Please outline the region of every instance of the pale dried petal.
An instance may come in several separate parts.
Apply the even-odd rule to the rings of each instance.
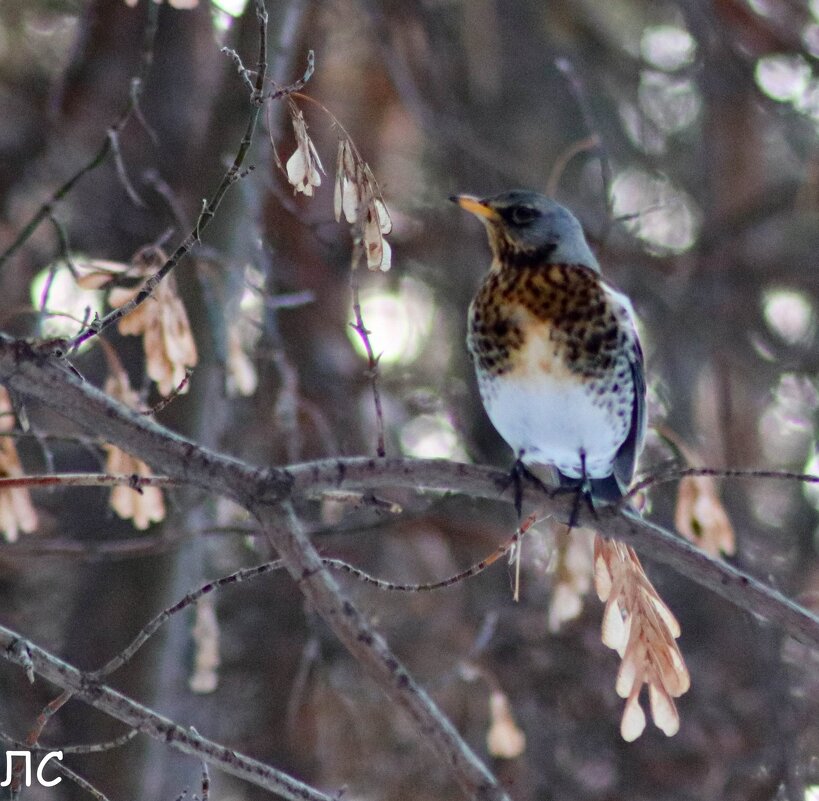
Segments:
[[[213,597],[207,595],[199,598],[196,603],[196,618],[192,633],[195,649],[194,653],[193,672],[189,680],[189,686],[192,692],[202,694],[214,692],[218,686],[218,674],[217,670],[221,662],[219,646],[219,626],[213,602]]]
[[[130,265],[122,262],[100,259],[87,258],[75,255],[72,261],[75,273],[75,281],[78,286],[85,289],[99,289],[107,285],[114,277],[127,274],[132,269]]]
[[[161,522],[165,516],[165,506],[161,490],[156,487],[143,487],[141,493],[124,485],[119,485],[113,488],[109,502],[112,509],[123,519],[132,520],[134,527],[140,530],[146,530],[152,523]],[[148,477],[152,474],[150,468],[143,462],[121,451],[113,456],[111,452],[120,450],[108,444],[109,458],[107,469],[111,474],[130,475],[135,474]],[[115,464],[119,469],[115,471],[110,468]]]
[[[342,195],[342,208],[346,221],[351,225],[356,223],[358,218],[358,212],[361,199],[357,185],[353,181],[345,179],[343,184]]]
[[[19,535],[19,530],[13,508],[9,492],[0,492],[0,527],[7,542],[17,542]]]
[[[109,501],[111,508],[123,519],[130,519],[138,530],[146,530],[152,522],[159,522],[164,519],[166,513],[162,491],[157,487],[143,487],[141,493],[125,485],[118,485],[113,488]],[[115,475],[137,475],[149,478],[153,473],[146,463],[110,444],[105,444],[107,453],[106,472]],[[137,408],[139,400],[137,394],[130,386],[127,375],[124,371],[108,375],[105,385],[105,391],[113,397],[131,408]]]
[[[36,511],[31,503],[29,491],[24,487],[0,489],[0,529],[7,541],[12,542],[18,540],[19,532],[30,533],[37,529],[38,521]],[[15,443],[10,437],[3,437],[0,441],[0,476],[9,477],[20,477],[24,474]]]
[[[621,663],[617,676],[615,688],[618,695],[622,698],[627,698],[634,692],[635,688],[639,690],[643,683],[644,668],[642,664],[644,653],[636,653],[632,652],[627,652]]]
[[[675,705],[671,697],[659,687],[653,683],[649,685],[649,696],[651,715],[656,726],[668,736],[674,736],[679,730],[680,722],[678,713]]]
[[[297,191],[301,191],[307,194],[312,194],[312,190],[307,183],[307,167],[305,157],[301,148],[297,148],[286,163],[286,170],[289,183],[295,187]],[[305,187],[310,188],[308,193]]]
[[[621,721],[621,736],[627,742],[632,742],[638,738],[645,729],[646,721],[645,715],[639,703],[639,691],[630,695],[626,703]]]
[[[383,235],[389,234],[392,229],[392,222],[391,217],[384,202],[376,197],[374,204],[376,212],[376,216],[379,223],[380,230]]]
[[[663,650],[664,660],[658,660],[657,668],[660,672],[660,678],[664,687],[671,696],[679,697],[690,689],[690,676],[681,654],[676,646]]]
[[[594,543],[594,552],[593,573],[595,589],[600,601],[605,602],[609,598],[612,587],[612,579],[607,558],[607,541],[598,535],[596,535]]]
[[[307,127],[302,112],[291,102],[290,111],[292,124],[296,140],[297,148],[288,160],[286,166],[286,171],[289,183],[294,186],[295,192],[301,192],[308,196],[313,196],[314,187],[321,185],[321,174],[324,170],[315,146],[307,133]]]
[[[668,631],[674,639],[679,638],[681,631],[679,623],[674,615],[658,595],[652,593],[647,599],[661,619]]]
[[[11,399],[5,386],[0,385],[0,432],[7,432],[13,430],[15,426],[15,416]]]
[[[12,508],[20,530],[25,533],[31,533],[35,531],[38,525],[38,519],[36,511],[31,501],[30,494],[26,488],[21,487],[9,490],[11,497]]]
[[[342,211],[342,201],[343,187],[346,180],[343,171],[344,151],[346,139],[340,139],[338,147],[336,165],[336,176],[334,186],[334,217],[336,222],[340,222]]]
[[[166,356],[171,363],[182,366],[184,372],[184,366],[192,367],[196,365],[198,361],[197,351],[186,312],[182,300],[171,290],[163,296],[161,304],[161,324],[163,332],[163,343]]]
[[[254,395],[258,385],[258,374],[254,364],[243,349],[238,326],[233,325],[228,327],[228,335],[226,366],[226,388],[229,396],[241,395],[246,397]]]
[[[312,140],[307,136],[308,154],[309,152],[308,165],[308,177],[311,183],[315,186],[321,185],[321,173],[325,172],[316,148]]]
[[[344,150],[342,154],[343,164],[343,169],[345,176],[351,180],[355,180],[358,170],[356,157],[349,140],[344,140]]]
[[[554,587],[550,601],[548,617],[548,625],[549,631],[554,633],[559,631],[564,623],[576,619],[582,611],[583,607],[582,597],[574,588],[567,584],[561,583]]]
[[[722,553],[730,555],[735,554],[736,544],[734,531],[718,493],[714,479],[709,476],[686,476],[680,481],[675,512],[675,528],[687,539],[695,543],[705,552],[717,558]]]
[[[490,696],[490,726],[487,736],[487,748],[490,754],[495,757],[509,759],[518,757],[524,752],[526,744],[525,734],[519,729],[514,720],[508,700],[505,694],[498,690],[493,690]]]
[[[620,607],[616,600],[612,600],[605,608],[602,622],[601,637],[603,644],[610,648],[619,652],[626,647],[628,639],[628,627],[625,625]]]
[[[382,250],[381,260],[378,266],[379,269],[383,272],[389,271],[391,267],[391,262],[392,252],[390,244],[386,239],[382,238],[381,242]]]

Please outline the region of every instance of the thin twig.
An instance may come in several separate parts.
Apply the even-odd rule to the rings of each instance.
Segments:
[[[177,602],[160,613],[144,627],[129,645],[109,661],[101,668],[88,674],[91,679],[98,680],[109,675],[127,663],[146,642],[171,616],[196,602],[201,597],[212,592],[217,589],[228,585],[241,583],[280,569],[282,565],[279,560],[239,570],[229,575],[205,584],[197,590],[189,593]]]
[[[42,222],[52,214],[57,204],[67,196],[84,176],[103,164],[111,152],[116,138],[124,129],[137,107],[140,93],[153,61],[153,49],[158,17],[158,3],[147,3],[148,13],[143,42],[143,49],[139,75],[133,80],[128,102],[113,124],[109,127],[99,148],[89,161],[70,177],[43,203],[9,246],[0,256],[0,269],[26,242]]]
[[[364,583],[372,585],[381,590],[413,593],[434,591],[450,587],[481,573],[502,557],[510,552],[520,540],[525,531],[518,528],[508,541],[503,543],[490,555],[460,572],[444,579],[429,583],[396,583],[374,577],[360,569],[355,567],[344,561],[332,558],[323,558],[322,562],[326,566],[337,571],[345,573]]]
[[[143,628],[127,647],[121,651],[101,668],[87,674],[91,679],[98,680],[104,678],[127,664],[150,638],[174,615],[195,603],[202,597],[223,587],[251,580],[283,568],[281,559],[246,568],[223,577],[207,582],[158,614]],[[351,576],[356,579],[385,591],[414,592],[425,592],[447,588],[481,573],[512,549],[526,531],[518,529],[511,538],[497,548],[492,554],[459,573],[433,583],[396,583],[375,577],[342,560],[334,558],[322,558],[321,562],[326,567]]]
[[[561,153],[556,160],[551,170],[546,187],[546,194],[551,197],[555,197],[562,176],[566,168],[573,158],[581,153],[599,148],[600,144],[600,137],[596,134],[592,134],[572,144]]]
[[[200,447],[116,402],[64,369],[60,360],[45,357],[28,342],[0,337],[0,381],[22,397],[39,400],[61,415],[150,464],[159,465],[169,477],[211,493],[224,494],[246,507],[259,503],[275,503],[292,498],[313,497],[328,490],[376,491],[387,486],[467,494],[472,497],[511,501],[507,473],[486,467],[461,464],[445,460],[353,458],[330,459],[282,468],[257,468]],[[670,567],[740,607],[770,620],[789,634],[819,646],[819,618],[757,580],[723,562],[712,559],[672,533],[613,507],[600,509],[597,518],[584,521],[610,537],[620,538],[643,554]],[[522,498],[529,509],[548,510],[557,520],[567,522],[572,500],[564,496],[551,498],[539,488],[527,485]],[[801,476],[800,480],[817,483],[817,476]],[[771,478],[783,474],[765,471]]]
[[[358,264],[362,255],[362,246],[357,237],[353,247],[350,284],[352,293],[352,305],[355,322],[349,324],[358,334],[364,346],[368,361],[368,369],[367,374],[371,383],[375,415],[377,437],[376,442],[376,456],[381,457],[386,457],[385,428],[382,406],[378,381],[380,354],[376,357],[369,338],[370,332],[365,325],[361,310],[358,276],[359,275]]]
[[[264,99],[263,91],[267,67],[266,55],[268,14],[262,0],[257,0],[256,13],[260,28],[258,62],[256,80],[250,99],[251,109],[245,131],[234,159],[211,198],[203,208],[192,230],[157,272],[148,278],[137,294],[128,302],[110,312],[102,318],[97,318],[91,322],[87,329],[70,341],[70,347],[75,348],[114,324],[133,311],[150,297],[156,287],[193,248],[199,241],[202,234],[213,219],[227,190],[245,174],[242,168],[251,146]]]
[[[52,762],[54,767],[60,774],[74,783],[82,790],[90,794],[97,801],[110,801],[110,799],[101,791],[80,775],[75,771],[59,761]]]
[[[113,128],[108,130],[108,135],[110,142],[110,149],[113,157],[117,175],[126,193],[134,205],[140,208],[146,208],[146,205],[134,187],[127,174],[127,171],[119,144],[119,132]]]
[[[181,483],[177,479],[166,476],[143,476],[136,474],[125,475],[78,473],[67,473],[65,474],[31,475],[12,477],[0,477],[0,490],[22,487],[32,488],[55,487],[85,487],[96,486],[100,487],[127,486],[140,493],[144,487],[170,487],[177,486]]]
[[[468,797],[480,801],[508,801],[508,797],[498,782],[425,691],[407,671],[379,633],[373,629],[368,620],[342,592],[332,575],[325,567],[290,503],[282,504],[287,518],[281,519],[281,511],[265,503],[250,501],[250,506],[288,570],[310,603],[368,674],[376,680],[388,698],[407,713],[426,743],[452,772],[453,777]]]
[[[22,643],[22,648],[28,655],[33,670],[47,680],[74,693],[77,697],[130,727],[153,738],[179,752],[195,756],[224,771],[256,785],[276,793],[289,801],[333,801],[331,797],[278,770],[238,752],[226,746],[203,737],[105,685],[91,680],[82,672],[0,624],[0,657],[13,662],[19,662],[15,656],[21,649],[11,650],[18,643]]]
[[[692,467],[671,470],[660,474],[650,475],[633,485],[621,501],[621,505],[627,505],[628,501],[643,490],[656,485],[677,481],[686,477],[696,477],[701,476],[717,478],[764,479],[785,480],[813,484],[819,483],[819,476],[815,475],[789,471],[761,469],[742,469]]]
[[[30,745],[27,741],[18,741],[0,730],[0,740],[13,749],[39,751],[61,751],[65,754],[77,754],[100,753],[120,748],[134,739],[140,733],[135,730],[131,730],[118,737],[108,741],[98,743],[65,745],[43,745],[36,742]],[[66,696],[67,700],[74,697],[74,692],[64,691],[59,698]]]
[[[180,395],[188,384],[193,373],[193,368],[186,367],[184,376],[178,385],[172,390],[168,396],[164,397],[151,408],[140,412],[140,414],[154,416],[163,410]]]

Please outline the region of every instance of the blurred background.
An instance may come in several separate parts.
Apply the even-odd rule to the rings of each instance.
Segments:
[[[654,433],[639,466],[645,475],[690,460],[713,466],[816,470],[819,270],[819,2],[792,0],[324,0],[270,2],[270,76],[283,85],[302,75],[312,48],[317,69],[303,92],[334,114],[374,173],[392,217],[392,270],[354,272],[378,365],[387,453],[509,465],[512,457],[482,411],[464,343],[466,308],[490,259],[481,225],[445,200],[452,193],[488,194],[517,186],[547,191],[577,212],[608,278],[632,298],[643,325]],[[514,604],[505,564],[436,594],[385,593],[343,577],[347,589],[516,799],[816,801],[819,796],[819,656],[675,573],[644,562],[658,591],[679,620],[693,688],[679,700],[681,730],[671,739],[651,726],[631,745],[618,735],[622,703],[613,690],[619,659],[600,642],[601,606],[589,587],[588,558],[568,559],[566,537],[545,527],[524,548],[521,602]],[[160,5],[150,70],[143,67],[150,0],[3,0],[0,11],[0,254],[6,251],[41,205],[100,150],[131,96],[133,77],[144,74],[139,107],[117,131],[115,146],[8,258],[0,271],[0,318],[5,332],[35,337],[78,331],[78,320],[45,314],[43,306],[81,318],[106,307],[103,289],[77,290],[69,265],[127,264],[147,244],[172,249],[186,234],[235,153],[249,114],[248,92],[223,45],[255,67],[259,24],[240,0]],[[295,195],[272,151],[285,163],[297,147],[286,103],[269,105],[249,158],[256,169],[231,188],[203,242],[174,274],[199,354],[188,389],[158,414],[160,422],[205,445],[258,464],[277,465],[324,457],[375,453],[377,432],[368,364],[351,316],[351,230],[333,218],[334,165],[340,129],[316,102],[295,98],[326,171],[312,198]],[[317,619],[287,576],[277,573],[219,592],[175,618],[110,683],[180,723],[349,799],[456,799],[462,797],[433,756]],[[0,540],[0,621],[82,669],[96,669],[125,645],[153,615],[210,579],[274,557],[249,520],[221,500],[185,490],[166,494],[163,520],[140,530],[110,507],[108,490],[61,489],[31,493],[32,511]],[[515,528],[510,505],[396,491],[383,496],[403,507],[400,514],[327,498],[300,508],[322,551],[396,582],[443,579],[492,552]],[[732,562],[807,606],[818,607],[817,492],[792,481],[725,481],[719,491],[738,543]],[[111,799],[171,799],[199,788],[200,764],[140,737],[120,749],[65,760]],[[29,431],[12,437],[25,472],[104,470],[107,452],[44,407],[26,407]],[[74,361],[86,379],[102,386],[112,371],[125,370],[143,405],[156,404],[140,337],[110,331],[111,350],[92,346]],[[55,690],[0,662],[0,730],[21,740]],[[49,745],[103,741],[123,733],[120,725],[75,700],[52,719],[41,740]],[[670,528],[675,524],[676,484],[650,492],[647,515]],[[256,799],[267,793],[215,773],[211,798]],[[88,794],[65,780],[53,789],[29,788],[26,798],[80,799]],[[518,755],[503,759],[486,737],[498,725]],[[703,489],[707,513],[723,508]]]

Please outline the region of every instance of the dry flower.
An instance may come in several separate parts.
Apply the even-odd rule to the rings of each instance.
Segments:
[[[0,530],[8,542],[13,542],[17,540],[20,532],[30,533],[36,530],[38,523],[37,513],[33,506],[28,489],[24,487],[0,488]],[[14,441],[6,436],[0,442],[0,476],[12,478],[24,475],[22,467]]]
[[[79,287],[90,290],[102,289],[110,285],[117,277],[127,277],[132,266],[126,263],[100,259],[83,258],[75,255],[73,262],[76,273],[76,282]]]
[[[653,721],[667,736],[675,735],[679,728],[679,717],[673,699],[685,693],[690,688],[690,677],[676,642],[681,630],[676,619],[654,589],[633,549],[619,542],[604,539],[598,535],[595,540],[594,555],[594,580],[599,599],[606,603],[602,628],[602,642],[619,653],[622,660],[616,683],[616,691],[626,702],[621,723],[621,736],[630,743],[643,733],[646,721],[639,699],[643,684],[648,684],[650,708]]]
[[[37,515],[30,498],[29,490],[23,486],[0,490],[0,529],[7,541],[12,542],[18,540],[19,532],[30,533],[36,530],[38,523]],[[24,473],[14,441],[9,437],[1,437],[0,442],[0,477],[21,477]],[[5,387],[0,384],[0,431],[9,433],[14,427],[15,417],[10,397]]]
[[[161,522],[165,516],[165,507],[162,492],[158,487],[146,486],[139,491],[123,485],[113,487],[109,503],[112,509],[123,519],[130,519],[138,530],[146,530],[152,522]],[[150,467],[143,461],[110,444],[105,444],[107,453],[106,472],[115,475],[135,475],[148,478],[153,475]],[[116,370],[109,375],[105,385],[105,392],[130,408],[139,408],[139,399],[137,394],[131,387],[126,373],[122,370]]]
[[[342,214],[349,224],[360,227],[369,269],[387,271],[391,266],[391,247],[384,237],[392,231],[392,221],[370,167],[362,158],[349,138],[343,136],[339,141],[334,198],[335,219],[340,222]]]
[[[174,276],[170,273],[156,286],[150,298],[118,322],[118,330],[123,334],[142,335],[148,376],[156,382],[160,393],[166,397],[176,390],[187,376],[186,369],[195,366],[199,359],[186,312],[178,293]],[[77,266],[82,273],[78,283],[85,288],[102,288],[115,277],[132,279],[146,277],[154,273],[167,259],[166,254],[157,247],[149,246],[136,253],[130,266],[115,262],[92,260]],[[135,288],[116,286],[109,291],[109,302],[112,307],[118,308],[133,299],[140,290],[139,286]],[[189,390],[186,384],[178,392],[184,393]]]
[[[37,515],[30,498],[29,490],[24,487],[0,489],[0,529],[7,541],[12,542],[17,540],[20,532],[30,533],[36,530],[38,523]],[[21,477],[24,473],[14,441],[9,437],[1,437],[0,442],[0,477]],[[0,431],[9,433],[14,427],[14,413],[10,397],[5,387],[0,385]]]
[[[737,551],[734,531],[720,499],[714,479],[709,476],[685,476],[679,483],[675,513],[675,526],[678,532],[711,556],[718,557],[722,554],[732,555]]]
[[[213,602],[213,596],[206,595],[199,598],[196,603],[196,615],[192,635],[195,646],[193,672],[189,680],[189,686],[192,692],[202,694],[214,692],[218,686],[218,674],[217,670],[221,662],[219,646],[219,626]]]
[[[290,98],[289,109],[297,145],[296,149],[286,163],[286,172],[289,183],[294,186],[295,192],[301,192],[309,197],[313,195],[314,188],[321,185],[321,174],[324,170],[315,146],[307,133],[307,127],[302,112]]]
[[[492,756],[507,759],[512,759],[518,757],[525,751],[526,743],[526,737],[514,720],[507,696],[500,689],[493,689],[490,695],[489,701],[490,727],[487,734],[487,749]]]
[[[228,324],[227,333],[226,384],[228,397],[243,396],[252,396],[255,392],[258,385],[258,375],[255,365],[245,352],[242,341],[242,334],[239,324]]]
[[[733,555],[736,551],[735,533],[724,507],[720,499],[715,479],[711,476],[684,476],[679,483],[675,511],[675,527],[682,536],[699,546],[703,551],[716,558],[722,554]],[[693,467],[701,465],[703,461],[700,455],[674,431],[667,426],[663,425],[658,428],[659,434],[688,465]]]
[[[563,624],[578,617],[583,609],[583,600],[590,588],[593,570],[593,544],[595,533],[592,529],[580,528],[570,529],[562,524],[554,524],[553,529],[555,533],[554,566],[554,576],[548,616],[548,625],[551,632],[558,632]]]

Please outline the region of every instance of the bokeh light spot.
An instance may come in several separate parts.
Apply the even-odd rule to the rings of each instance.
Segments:
[[[815,331],[815,315],[813,305],[809,298],[802,292],[793,290],[779,289],[765,292],[763,298],[763,314],[769,329],[790,345],[807,344],[812,341]]]
[[[686,128],[697,119],[701,106],[700,96],[692,81],[652,70],[646,70],[642,73],[638,91],[640,106],[646,115],[650,119],[665,133],[672,133]]]
[[[461,445],[457,433],[449,420],[444,415],[422,414],[412,419],[401,428],[400,439],[402,449],[405,454],[419,458],[438,458],[463,460],[467,457]]]
[[[819,510],[819,484],[813,483],[803,483],[803,493],[805,498],[815,509]],[[819,454],[815,453],[807,460],[803,473],[819,477]],[[816,795],[811,797],[819,801],[819,786],[816,786]]]
[[[657,68],[669,71],[677,70],[692,63],[695,55],[696,46],[693,38],[685,29],[671,25],[660,25],[646,28],[642,35],[641,46],[642,57]]]
[[[44,317],[40,331],[43,337],[69,337],[77,334],[84,319],[91,320],[96,315],[101,315],[104,309],[104,291],[83,289],[78,287],[69,269],[63,266],[45,268],[36,275],[30,287],[30,295],[32,306],[37,309],[41,307],[44,293],[48,287],[46,310],[49,314]],[[49,284],[49,278],[53,269],[53,278]]]
[[[693,200],[664,176],[637,169],[627,169],[617,175],[612,186],[613,209],[617,217],[625,218],[625,225],[649,246],[650,250],[659,254],[681,253],[691,248],[696,240],[700,223],[700,214]]]
[[[432,329],[435,307],[431,292],[423,283],[409,278],[403,278],[397,291],[374,288],[363,289],[360,293],[361,311],[365,325],[370,332],[369,337],[375,355],[380,357],[380,365],[385,366],[409,364],[417,358],[427,343]],[[357,353],[366,358],[366,350],[357,332],[350,327],[347,333]]]
[[[811,67],[801,55],[789,55],[778,54],[762,57],[757,63],[755,71],[755,80],[761,91],[773,99],[784,102],[790,102],[799,100],[808,88],[811,76]]]

